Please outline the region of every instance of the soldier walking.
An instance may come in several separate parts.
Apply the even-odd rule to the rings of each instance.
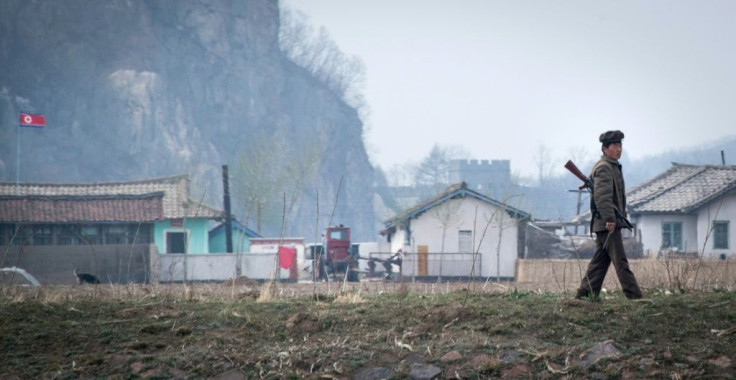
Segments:
[[[596,250],[588,266],[586,273],[576,294],[576,298],[580,299],[592,295],[598,298],[610,264],[613,264],[615,270],[625,296],[630,299],[637,299],[643,296],[633,272],[630,270],[623,243],[621,228],[626,226],[623,220],[626,215],[626,208],[625,185],[619,160],[622,153],[623,132],[617,130],[606,132],[600,135],[601,149],[603,154],[599,161],[595,164],[591,172],[594,188],[591,197],[592,230],[596,235]]]

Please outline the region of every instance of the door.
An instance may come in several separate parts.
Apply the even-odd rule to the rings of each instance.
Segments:
[[[417,261],[418,259],[417,266],[418,276],[428,276],[428,245],[417,245]]]
[[[173,254],[181,254],[186,253],[186,232],[166,232],[166,253]]]

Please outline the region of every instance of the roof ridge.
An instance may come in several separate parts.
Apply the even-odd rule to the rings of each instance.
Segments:
[[[91,200],[120,199],[136,199],[159,198],[163,198],[165,194],[164,190],[139,194],[127,194],[123,193],[113,194],[96,194],[86,195],[70,194],[48,195],[40,194],[14,195],[0,195],[0,200],[14,200],[12,199],[21,200],[74,200],[78,199]]]
[[[717,191],[715,191],[707,197],[703,197],[700,201],[694,203],[686,209],[689,210],[695,209],[707,203],[721,195],[727,193],[735,188],[736,188],[736,177],[725,182],[721,188]],[[706,169],[714,169],[721,170],[719,169],[725,165],[712,165]],[[732,167],[727,170],[732,170],[736,169],[736,166],[731,165]]]
[[[188,179],[189,175],[187,174],[181,174],[164,177],[137,180],[127,181],[101,182],[73,183],[60,183],[28,182],[19,182],[17,185],[22,187],[27,186],[59,186],[57,187],[66,186],[98,186],[131,185],[149,183],[157,183],[174,182],[183,179]],[[9,185],[16,186],[15,182],[0,182],[0,186]]]
[[[668,192],[683,183],[698,175],[707,169],[703,166],[684,164],[680,164],[672,162],[673,166],[666,171],[643,184],[636,187],[629,192],[632,193],[638,190],[656,182],[656,181],[669,176],[676,172],[679,167],[694,167],[699,169],[684,177],[670,186],[662,189],[658,189],[647,196],[632,202],[627,202],[627,207],[634,207],[643,204]]]
[[[416,217],[421,214],[426,210],[431,208],[440,203],[444,202],[450,197],[456,194],[461,195],[470,195],[475,198],[502,208],[508,213],[522,217],[530,216],[531,215],[527,212],[512,206],[505,202],[502,202],[468,188],[464,181],[449,186],[441,193],[422,202],[391,218],[385,220],[383,224],[387,225],[404,219]]]

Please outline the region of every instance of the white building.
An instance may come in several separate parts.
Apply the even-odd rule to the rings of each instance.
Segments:
[[[672,167],[658,176],[634,188],[627,192],[628,211],[632,222],[636,225],[638,237],[643,246],[645,254],[656,255],[660,253],[673,252],[702,254],[706,257],[719,257],[724,258],[733,254],[733,243],[736,236],[731,225],[736,219],[736,166],[732,165],[715,166],[711,165],[699,166],[673,163]]]
[[[526,224],[530,218],[530,214],[471,190],[463,182],[449,187],[442,193],[407,210],[384,222],[386,228],[380,233],[388,238],[391,252],[403,251],[402,275],[407,276],[430,277],[476,277],[509,280],[515,279],[516,260],[524,255],[524,237]]]

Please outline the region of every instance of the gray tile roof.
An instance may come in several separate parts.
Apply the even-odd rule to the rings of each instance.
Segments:
[[[448,200],[458,198],[463,198],[467,196],[473,197],[487,203],[503,209],[511,216],[517,218],[522,219],[531,218],[530,214],[526,212],[508,205],[477,192],[467,188],[467,184],[463,181],[462,183],[454,184],[446,188],[445,191],[410,208],[388,220],[384,221],[385,229],[390,229],[402,221],[415,218],[430,209]]]
[[[693,165],[672,163],[672,167],[655,177],[641,184],[631,188],[627,192],[627,210],[629,214],[674,213],[689,213],[706,203],[719,197],[736,188],[736,165]],[[576,222],[589,222],[591,217],[590,211],[586,211],[572,218]]]
[[[85,197],[127,195],[140,195],[163,192],[163,218],[168,219],[197,217],[214,219],[223,217],[223,211],[202,205],[197,201],[189,199],[189,179],[187,175],[180,175],[171,177],[136,181],[103,183],[75,184],[57,184],[19,183],[17,190],[15,183],[0,183],[0,196],[74,196]]]
[[[47,223],[78,223],[101,222],[151,222],[163,220],[163,192],[144,194],[145,195],[121,195],[69,196],[65,195],[55,196],[30,195],[26,196],[0,196],[0,222]]]
[[[673,163],[671,168],[658,176],[630,190],[627,194],[628,211],[632,214],[653,213],[688,213],[736,188],[736,165],[712,165],[698,166]]]

